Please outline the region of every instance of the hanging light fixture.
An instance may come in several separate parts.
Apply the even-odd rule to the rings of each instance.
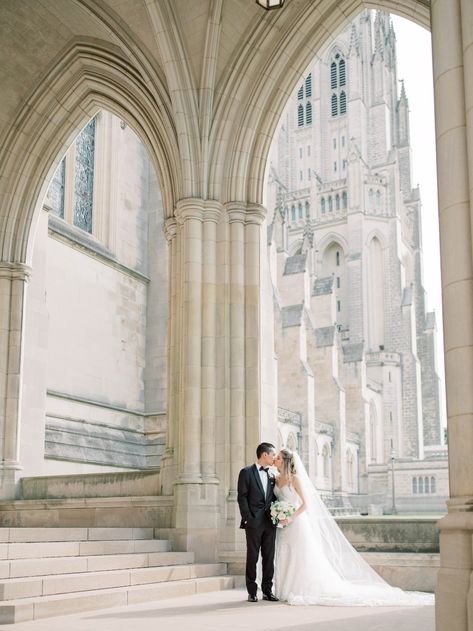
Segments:
[[[256,3],[260,6],[267,10],[282,8],[284,3],[284,0],[256,0]]]

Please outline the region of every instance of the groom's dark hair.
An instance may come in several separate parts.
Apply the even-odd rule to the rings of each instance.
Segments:
[[[262,442],[264,443],[259,444],[256,451],[257,459],[259,459],[263,453],[268,453],[275,448],[273,444],[266,442]]]

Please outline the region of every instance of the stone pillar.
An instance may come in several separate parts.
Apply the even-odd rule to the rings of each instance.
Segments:
[[[473,524],[473,325],[472,213],[473,159],[473,31],[473,6],[470,0],[432,0],[432,36],[435,89],[437,152],[443,299],[450,483],[451,498],[448,504],[448,515],[439,522],[441,563],[436,593],[436,631],[473,631],[473,558],[472,554]]]
[[[21,417],[21,399],[25,305],[26,283],[30,274],[30,268],[20,263],[0,263],[0,419],[0,452],[1,456],[0,471],[0,498],[5,499],[15,498],[16,493],[17,472],[21,469],[19,461],[19,429]]]
[[[243,203],[231,203],[226,205],[230,228],[230,271],[229,278],[230,286],[229,290],[230,298],[230,417],[230,489],[228,499],[236,502],[236,489],[239,472],[246,462],[245,411],[245,229],[246,207]]]
[[[178,405],[179,399],[179,316],[180,312],[178,300],[179,274],[179,239],[176,220],[173,216],[165,221],[164,230],[168,245],[169,277],[168,303],[169,307],[168,328],[168,390],[169,394],[168,399],[166,443],[166,448],[161,461],[161,492],[165,495],[173,495],[173,483],[177,475],[177,460],[175,450],[175,435],[177,430],[179,415],[179,409]]]
[[[179,201],[176,208],[177,234],[176,269],[171,280],[176,292],[174,303],[178,312],[175,322],[175,331],[171,333],[175,351],[170,357],[179,371],[172,370],[171,415],[169,448],[173,442],[174,464],[177,475],[173,483],[175,502],[175,542],[179,550],[194,550],[198,561],[213,561],[217,559],[216,541],[218,522],[218,481],[215,474],[215,437],[216,305],[216,226],[219,216],[219,204],[189,197]]]

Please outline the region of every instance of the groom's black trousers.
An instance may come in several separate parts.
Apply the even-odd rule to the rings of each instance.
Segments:
[[[274,573],[274,563],[275,545],[276,529],[267,515],[265,514],[263,523],[256,528],[245,527],[247,546],[246,577],[246,583],[248,594],[256,596],[257,592],[256,575],[256,567],[260,549],[262,557],[262,582],[261,586],[263,593],[271,593]]]

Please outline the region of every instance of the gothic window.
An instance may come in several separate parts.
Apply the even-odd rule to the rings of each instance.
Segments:
[[[324,478],[328,478],[330,477],[330,473],[329,458],[330,457],[328,445],[326,443],[322,449],[323,469]]]
[[[333,89],[337,88],[337,66],[335,62],[332,62],[330,70],[331,82],[331,89]]]
[[[301,85],[298,91],[297,96],[298,100],[302,100],[303,98],[303,86]]]
[[[434,494],[436,493],[436,481],[435,477],[432,476],[430,480],[430,492]]]
[[[337,251],[336,254],[336,265],[339,266],[340,266],[340,251]]]
[[[345,190],[342,194],[342,203],[343,209],[346,209],[347,207],[347,193]]]
[[[423,477],[419,477],[418,482],[418,490],[420,494],[423,494],[424,492]]]
[[[337,162],[334,162],[333,165],[333,169],[335,173],[337,170]]]
[[[346,61],[341,57],[340,53],[336,53],[330,67],[330,86],[332,91],[331,100],[331,113],[333,118],[339,114],[345,114],[347,109],[346,90],[342,89],[346,86],[347,82],[346,71]]]
[[[305,82],[305,94],[306,98],[308,98],[312,96],[312,75],[310,74],[306,77]]]
[[[425,493],[429,493],[429,487],[430,489],[429,481],[429,477],[426,476],[424,479],[424,491]]]
[[[345,170],[346,170],[347,162],[347,160],[345,159],[343,159],[342,164],[342,169]]]
[[[348,449],[346,453],[347,467],[347,476],[348,484],[352,486],[353,486],[354,482],[354,460],[352,452]]]
[[[342,136],[342,147],[345,147],[345,136]]]
[[[331,111],[332,117],[334,117],[338,115],[338,101],[337,96],[336,94],[332,94],[331,101]]]
[[[371,209],[373,208],[374,200],[374,194],[372,189],[370,189],[369,192],[368,196],[369,202],[369,208]]]
[[[311,171],[309,167],[308,169],[307,176],[308,180],[312,179],[311,178]]]
[[[291,210],[291,220],[294,222],[296,219],[296,210],[294,205],[292,205]]]
[[[48,190],[46,200],[47,205],[50,207],[52,212],[60,218],[64,219],[64,200],[65,178],[65,172],[66,158],[63,158],[54,175]]]
[[[288,437],[287,442],[287,448],[292,451],[295,451],[297,448],[297,442],[295,437],[293,433],[291,432]]]
[[[302,220],[303,214],[302,204],[300,202],[298,205],[298,218]]]
[[[300,104],[299,103],[298,110],[298,127],[302,127],[304,124],[304,109],[302,105]]]
[[[339,63],[339,85],[341,86],[345,86],[346,84],[346,67],[345,60],[341,59]]]
[[[325,198],[323,196],[321,199],[321,210],[322,214],[325,214],[326,210]]]
[[[328,198],[328,209],[330,213],[333,210],[332,205],[332,198],[331,194]]]
[[[336,210],[340,210],[340,195],[337,193],[335,200],[336,200],[335,204],[336,206]]]
[[[417,478],[415,477],[413,477],[412,482],[412,492],[413,494],[417,494]]]
[[[333,138],[333,149],[336,149],[336,138]]]
[[[300,146],[299,151],[299,158],[301,159],[303,157],[302,153],[302,149]]]
[[[312,104],[309,102],[307,102],[306,107],[306,123],[307,125],[311,125],[312,123]]]
[[[300,179],[301,182],[303,179],[303,172],[301,169],[299,173]]]
[[[341,310],[341,301],[339,300],[337,300],[337,312],[340,312]]]
[[[337,277],[336,280],[337,288],[340,288],[340,277]]]
[[[310,204],[307,200],[305,203],[305,214],[308,219],[310,216]]]
[[[381,207],[381,194],[379,190],[377,190],[376,193],[376,207],[379,208]]]
[[[307,147],[307,156],[309,156],[310,158],[311,152],[311,147],[309,144]]]
[[[73,224],[87,232],[92,233],[93,191],[94,165],[95,141],[95,117],[89,123],[78,137],[76,143],[75,177],[74,194]]]

